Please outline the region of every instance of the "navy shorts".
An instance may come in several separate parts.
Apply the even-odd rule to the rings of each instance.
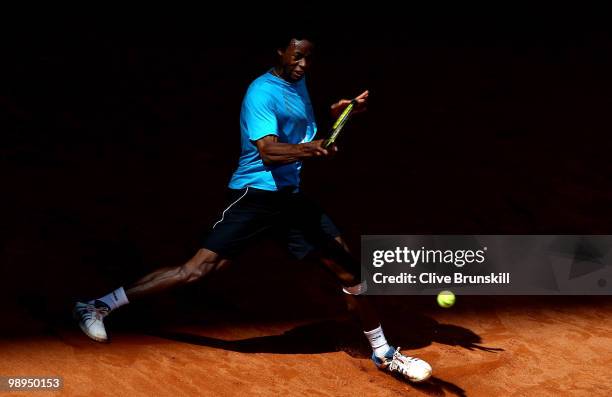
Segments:
[[[204,241],[203,247],[212,251],[223,257],[233,259],[250,243],[260,237],[270,236],[281,241],[296,258],[302,259],[310,252],[341,234],[327,214],[314,202],[301,192],[295,192],[291,189],[280,191],[269,191],[248,187],[240,190],[228,189],[227,205],[220,218],[214,225]]]

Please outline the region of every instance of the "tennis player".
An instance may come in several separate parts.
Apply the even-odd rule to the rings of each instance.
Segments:
[[[349,253],[340,233],[328,215],[302,192],[300,185],[300,172],[303,162],[313,158],[328,158],[338,149],[334,145],[327,149],[322,146],[323,140],[314,140],[317,129],[305,78],[311,66],[314,44],[308,36],[293,34],[277,46],[277,64],[251,83],[243,100],[240,117],[241,137],[241,154],[238,165],[229,182],[226,205],[201,247],[192,258],[182,265],[161,268],[143,277],[125,288],[121,287],[100,298],[76,303],[73,313],[82,331],[95,341],[106,342],[108,338],[103,321],[108,314],[132,301],[200,280],[213,272],[226,266],[250,243],[263,236],[270,236],[282,240],[297,259],[316,259],[333,271],[347,298],[359,317],[366,337],[372,346],[372,360],[377,367],[383,370],[400,374],[412,382],[420,382],[429,378],[432,370],[428,363],[420,359],[406,356],[387,342],[378,318],[365,296],[366,284],[361,281],[359,263]],[[356,98],[356,112],[365,111],[369,94],[367,90]],[[337,117],[351,101],[345,98],[331,106],[332,116]]]

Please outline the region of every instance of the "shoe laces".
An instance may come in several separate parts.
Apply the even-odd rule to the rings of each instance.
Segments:
[[[421,360],[414,357],[405,356],[400,353],[400,348],[398,347],[394,353],[389,367],[390,371],[397,371],[405,375],[409,375],[409,369],[412,364]]]
[[[102,321],[105,316],[109,314],[109,312],[110,312],[108,308],[104,306],[99,306],[97,307],[93,304],[86,304],[86,305],[82,310],[82,312],[85,312],[83,316],[87,319],[95,318],[97,320]]]

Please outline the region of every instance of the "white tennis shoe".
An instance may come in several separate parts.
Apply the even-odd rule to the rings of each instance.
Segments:
[[[398,373],[402,375],[410,381],[416,383],[425,381],[431,376],[432,368],[427,362],[418,358],[406,356],[400,353],[400,348],[389,347],[390,348],[384,357],[379,357],[373,354],[372,359],[379,369],[388,371],[392,373]]]
[[[110,313],[110,308],[106,304],[96,299],[93,303],[89,303],[77,302],[74,307],[73,312],[74,317],[82,331],[89,337],[94,340],[100,342],[107,342],[108,338],[103,321],[104,317]]]

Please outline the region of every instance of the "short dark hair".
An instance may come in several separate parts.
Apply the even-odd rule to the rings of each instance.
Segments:
[[[275,49],[280,49],[285,50],[290,44],[293,39],[298,40],[307,40],[314,44],[317,40],[315,32],[311,30],[302,28],[296,29],[286,29],[275,34]]]

